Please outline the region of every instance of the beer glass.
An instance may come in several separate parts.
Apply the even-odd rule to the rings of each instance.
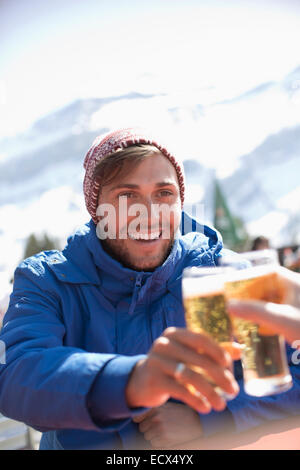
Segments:
[[[245,392],[250,395],[259,397],[277,394],[289,390],[292,386],[292,378],[288,368],[284,337],[276,334],[269,328],[235,317],[232,321],[234,334],[238,342],[244,346],[241,359],[243,370]],[[225,284],[225,296],[230,299],[251,300],[257,300],[276,303],[284,303],[288,294],[280,283],[277,273],[278,261],[277,252],[273,250],[261,250],[242,254],[242,256],[250,261],[252,266],[246,269],[231,271],[228,275]]]
[[[233,339],[233,334],[231,322],[226,310],[224,292],[224,284],[226,273],[233,268],[217,267],[208,268],[202,267],[187,268],[183,271],[182,284],[183,305],[184,305],[186,325],[188,329],[194,332],[199,332],[210,336],[229,352]],[[193,366],[192,368],[203,375],[214,387],[217,393],[227,400],[235,397],[225,393],[220,387],[216,386],[212,380],[202,368]]]

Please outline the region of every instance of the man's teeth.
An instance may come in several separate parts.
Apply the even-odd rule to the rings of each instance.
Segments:
[[[135,240],[151,240],[158,239],[160,236],[160,232],[154,232],[156,233],[148,234],[142,234],[138,233],[134,234],[130,234],[130,238],[134,239]]]

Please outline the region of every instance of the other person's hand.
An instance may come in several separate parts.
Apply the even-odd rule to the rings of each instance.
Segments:
[[[298,340],[300,345],[300,274],[292,272],[285,268],[280,267],[278,270],[279,281],[287,293],[286,301],[290,304],[276,304],[274,303],[250,300],[245,301],[234,299],[227,300],[227,308],[230,314],[243,319],[252,321],[262,326],[264,326],[274,331],[274,334],[282,334],[291,345]]]

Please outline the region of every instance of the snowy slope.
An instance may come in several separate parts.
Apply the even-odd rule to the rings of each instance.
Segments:
[[[269,234],[277,245],[294,240],[299,234],[299,202],[298,182],[300,171],[300,67],[279,82],[260,84],[254,89],[237,96],[227,90],[220,92],[212,87],[183,95],[138,94],[134,92],[124,95],[76,101],[40,119],[25,134],[0,140],[0,270],[11,271],[22,257],[25,240],[31,232],[41,233],[45,231],[60,240],[62,247],[71,232],[89,219],[82,196],[83,160],[86,152],[96,136],[116,128],[134,125],[148,126],[163,131],[184,160],[188,185],[186,207],[191,212],[192,204],[204,202],[203,214],[205,219],[211,223],[213,214],[213,183],[215,176],[222,177],[222,186],[232,211],[244,219],[251,234]]]

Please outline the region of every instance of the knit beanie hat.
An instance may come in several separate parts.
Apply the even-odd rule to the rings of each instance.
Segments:
[[[97,165],[103,157],[114,152],[119,149],[139,144],[147,144],[152,145],[158,148],[162,154],[166,156],[173,165],[177,173],[178,180],[180,191],[181,202],[183,207],[184,200],[185,182],[183,164],[174,155],[167,150],[161,139],[158,142],[155,138],[151,136],[150,132],[139,128],[126,128],[110,133],[103,138],[99,136],[96,138],[87,153],[84,160],[84,169],[86,170],[83,185],[86,207],[96,225],[97,221],[96,213],[98,204],[98,200],[101,183],[94,178],[94,172]]]

